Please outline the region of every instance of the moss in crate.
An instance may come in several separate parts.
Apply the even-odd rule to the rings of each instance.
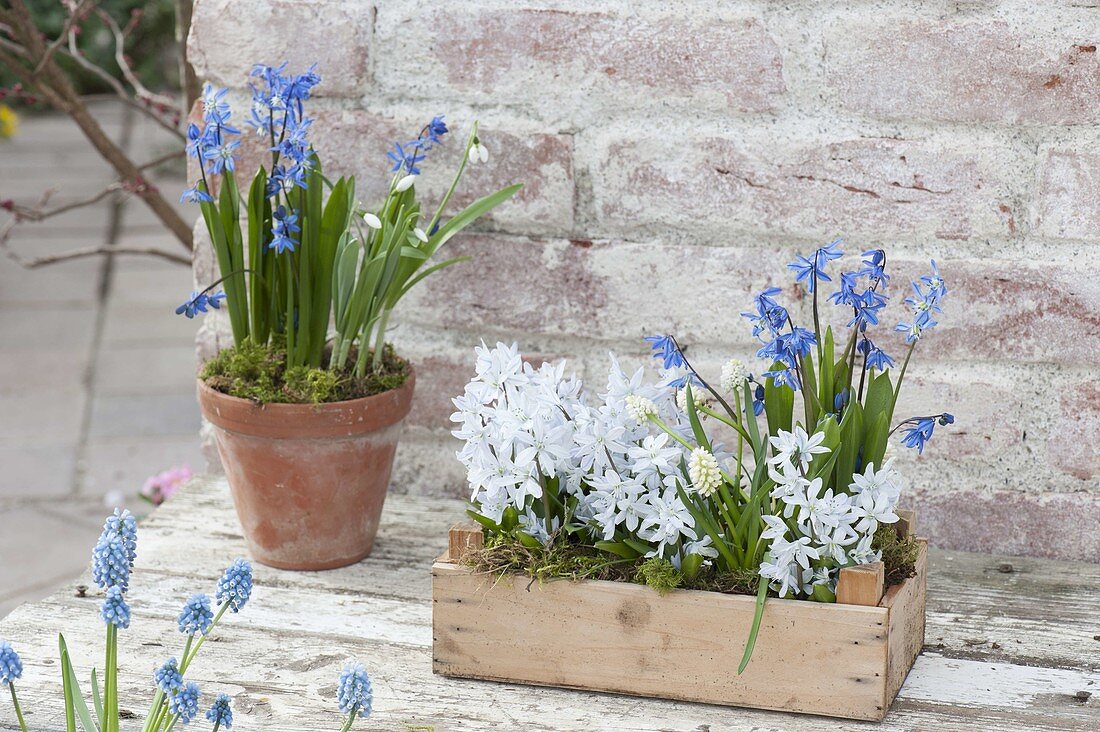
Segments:
[[[490,535],[481,549],[470,551],[463,557],[463,563],[477,571],[500,576],[508,574],[526,576],[541,582],[565,579],[575,581],[587,579],[631,582],[648,585],[662,595],[676,588],[735,594],[755,595],[758,589],[759,575],[752,569],[721,573],[705,568],[692,578],[687,577],[668,560],[660,558],[622,559],[584,545],[568,542],[561,533],[554,535],[547,545],[529,546],[506,534]],[[873,548],[881,551],[887,588],[913,576],[921,544],[912,537],[900,538],[892,525],[881,525],[873,539]]]
[[[204,365],[200,377],[208,386],[220,392],[257,403],[320,404],[361,398],[385,392],[400,387],[408,377],[408,363],[396,355],[392,347],[387,344],[383,353],[382,368],[378,373],[369,372],[361,378],[348,371],[340,372],[304,366],[287,367],[285,346],[277,343],[271,346],[258,345],[246,340],[242,344],[222,350]],[[354,365],[356,356],[353,352],[348,362]]]
[[[904,538],[898,536],[894,526],[884,524],[879,527],[872,541],[872,549],[881,552],[884,567],[885,583],[886,587],[899,584],[916,573],[916,563],[918,559],[920,550],[920,543],[911,535]]]

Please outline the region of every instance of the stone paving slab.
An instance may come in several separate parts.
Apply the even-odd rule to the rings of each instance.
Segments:
[[[194,395],[194,335],[199,323],[174,316],[173,309],[192,289],[191,269],[161,259],[123,256],[87,258],[28,271],[8,260],[0,258],[0,527],[0,617],[24,601],[36,599],[86,566],[89,551],[108,512],[105,496],[124,493],[127,507],[139,513],[148,509],[135,495],[148,476],[180,463],[202,470],[198,438],[199,417]],[[44,190],[55,188],[50,205],[83,199],[101,190],[112,178],[110,170],[66,117],[50,115],[25,118],[19,136],[0,147],[0,196],[34,204]],[[32,257],[105,244],[113,221],[119,234],[114,244],[184,251],[142,202],[131,200],[117,207],[108,200],[15,230],[12,247],[23,257]],[[169,135],[138,119],[129,139],[136,157],[145,160],[164,153],[177,144]],[[96,110],[106,130],[120,140],[123,117],[114,104]],[[183,178],[156,174],[155,183],[168,193],[183,188]]]

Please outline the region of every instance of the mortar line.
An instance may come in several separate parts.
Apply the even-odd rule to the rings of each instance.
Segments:
[[[87,473],[88,447],[95,396],[98,359],[102,345],[115,267],[115,254],[109,253],[103,256],[103,263],[100,269],[96,300],[96,311],[88,361],[82,379],[85,396],[78,435],[70,495],[79,496],[84,494],[82,483]],[[105,247],[112,247],[118,243],[127,198],[121,194],[115,194],[110,203],[104,241]],[[123,107],[118,146],[129,156],[133,135],[134,111],[128,107]]]

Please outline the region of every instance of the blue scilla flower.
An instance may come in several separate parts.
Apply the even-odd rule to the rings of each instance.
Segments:
[[[704,385],[695,372],[688,372],[676,378],[675,378],[668,382],[668,386],[677,389],[684,389],[689,382],[693,387],[701,387]]]
[[[754,416],[759,416],[764,410],[765,389],[763,385],[757,384],[753,393],[753,408]]]
[[[886,259],[885,251],[880,249],[863,252],[862,267],[858,273],[861,276],[867,276],[873,283],[881,282],[884,286],[889,284],[890,277],[884,270]]]
[[[781,369],[776,369],[764,372],[762,376],[772,378],[775,386],[789,386],[793,391],[798,391],[802,388],[794,368],[783,368]]]
[[[6,686],[15,680],[21,678],[23,670],[22,662],[20,658],[8,641],[0,641],[0,685]]]
[[[207,172],[213,174],[221,174],[225,171],[235,171],[235,150],[240,146],[240,141],[234,140],[203,150],[202,157],[208,163],[207,168]]]
[[[448,133],[448,128],[444,120],[444,115],[437,115],[431,119],[425,128],[425,133],[432,144],[439,144],[442,140],[442,136]]]
[[[128,628],[131,620],[131,610],[125,600],[122,588],[118,586],[112,586],[107,591],[101,607],[100,614],[105,623],[123,629]]]
[[[216,726],[220,726],[228,729],[232,728],[233,716],[231,705],[231,698],[226,694],[222,693],[217,696],[212,706],[206,713],[205,718]]]
[[[237,559],[226,569],[217,586],[216,597],[219,606],[229,602],[231,610],[235,613],[239,612],[245,605],[250,597],[253,585],[252,570],[251,564],[246,559]]]
[[[181,687],[183,683],[183,678],[180,672],[176,658],[172,657],[167,660],[163,665],[154,671],[154,680],[157,687],[166,694],[168,694]]]
[[[278,255],[286,251],[294,251],[298,242],[291,235],[301,231],[298,221],[298,216],[294,210],[288,210],[284,205],[279,205],[273,214],[272,240],[267,247],[275,250]]]
[[[214,198],[208,193],[200,189],[196,186],[186,189],[181,196],[180,203],[210,203],[214,202]]]
[[[843,252],[838,248],[842,241],[838,238],[829,244],[814,251],[809,257],[803,256],[797,256],[795,261],[787,266],[796,273],[796,282],[806,281],[809,293],[815,292],[817,281],[831,281],[831,277],[824,271],[828,262],[843,257]]]
[[[669,335],[655,335],[643,337],[645,341],[650,343],[653,357],[662,360],[664,369],[681,368],[684,364],[684,360],[681,352],[673,337]]]
[[[361,717],[368,717],[372,711],[372,689],[369,676],[362,664],[355,662],[349,662],[339,675],[337,698],[340,711],[345,714],[351,714],[353,710]]]
[[[199,713],[199,700],[201,693],[197,683],[190,682],[168,694],[169,711],[173,715],[178,715],[180,721],[186,725]]]
[[[224,100],[228,92],[228,88],[217,89],[210,82],[206,82],[203,89],[202,98],[204,117],[212,117],[228,113],[230,110],[229,104]]]
[[[937,264],[935,260],[931,260],[931,274],[920,277],[920,281],[928,287],[931,294],[938,300],[943,298],[947,293],[946,285],[945,281],[939,272]]]
[[[887,297],[872,288],[867,288],[863,293],[853,294],[848,304],[853,307],[854,315],[848,323],[848,327],[858,326],[862,331],[869,325],[877,325],[879,321],[879,312],[887,305]]]
[[[849,391],[846,387],[834,397],[834,411],[839,413],[848,402],[850,398]]]
[[[754,297],[755,312],[741,312],[741,316],[748,319],[753,324],[753,337],[760,337],[763,332],[768,331],[774,336],[784,327],[789,318],[788,311],[772,298],[782,291],[776,287],[769,287]]]
[[[935,426],[937,422],[942,426],[953,424],[955,420],[953,415],[949,413],[943,413],[938,415],[912,418],[904,423],[912,425],[903,430],[902,444],[907,447],[917,449],[918,454],[922,454],[926,443],[932,437]]]
[[[200,593],[191,596],[184,606],[178,618],[179,631],[187,635],[204,634],[208,631],[213,620],[214,615],[211,606],[211,601],[208,595]]]
[[[208,312],[207,307],[212,307],[215,309],[220,309],[225,300],[226,296],[224,292],[219,292],[210,294],[206,291],[201,292],[193,291],[190,297],[186,301],[176,308],[175,312],[177,315],[182,314],[189,318],[194,318],[197,313],[204,313]]]
[[[400,142],[394,142],[394,149],[387,153],[387,157],[394,163],[391,172],[397,172],[403,169],[407,174],[419,175],[421,171],[418,166],[426,157],[421,151],[418,141],[413,141],[403,146]]]

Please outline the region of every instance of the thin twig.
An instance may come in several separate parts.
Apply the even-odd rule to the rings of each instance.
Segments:
[[[72,8],[58,37],[50,43],[45,52],[36,65],[31,75],[37,78],[52,57],[67,40],[70,32],[79,21],[83,19],[81,16],[85,9],[84,7],[91,0],[79,0],[76,6]],[[88,10],[92,10],[89,6]]]
[[[83,248],[61,253],[28,259],[24,259],[13,252],[4,242],[0,247],[4,249],[7,256],[26,268],[33,269],[42,266],[70,260],[95,256],[128,254],[159,257],[175,263],[191,267],[191,259],[182,255],[153,247],[100,246]]]

